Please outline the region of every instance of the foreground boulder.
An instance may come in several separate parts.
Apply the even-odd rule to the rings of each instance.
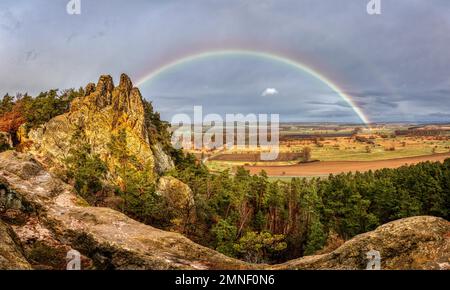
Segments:
[[[170,176],[162,176],[159,181],[156,192],[161,195],[173,206],[181,210],[185,210],[193,207],[195,204],[193,193],[191,189],[187,185],[175,178]]]
[[[388,223],[379,227],[374,231],[359,235],[348,241],[334,251],[328,254],[304,257],[299,259],[293,260],[275,267],[277,269],[366,269],[368,262],[367,253],[371,251],[378,251],[380,256],[381,265],[381,269],[446,269],[450,270],[450,222],[441,218],[424,216],[403,219]]]
[[[71,187],[45,171],[32,156],[9,151],[0,154],[0,216],[3,224],[0,220],[0,269],[65,269],[67,252],[74,249],[82,253],[82,269],[292,269],[365,269],[368,261],[366,255],[369,250],[380,251],[382,269],[448,269],[450,261],[450,223],[444,219],[433,217],[413,217],[392,222],[382,226],[374,231],[357,236],[329,254],[304,257],[274,266],[249,264],[225,256],[213,250],[203,247],[176,233],[167,232],[139,223],[112,209],[91,207],[76,195]]]
[[[11,228],[7,225],[0,221],[0,270],[21,270],[32,269],[31,265],[27,261],[24,256],[22,250],[15,234]]]
[[[77,197],[70,186],[53,177],[47,172],[30,156],[10,151],[0,154],[0,182],[5,190],[0,200],[4,205],[0,215],[9,222],[23,247],[27,258],[38,264],[38,268],[63,268],[67,251],[74,248],[82,253],[83,265],[95,269],[242,269],[249,268],[248,264],[229,258],[210,249],[198,245],[179,234],[163,231],[140,223],[129,218],[121,213],[108,208],[89,207],[83,200]]]

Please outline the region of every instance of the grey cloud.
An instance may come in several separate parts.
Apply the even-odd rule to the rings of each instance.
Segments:
[[[349,106],[349,104],[348,103],[344,101],[328,102],[313,101],[309,101],[308,104],[315,105],[320,105],[329,107],[330,106],[335,106],[348,108]]]
[[[30,50],[25,53],[25,61],[27,62],[36,60],[38,56],[38,53],[34,50]]]
[[[136,79],[172,60],[204,50],[228,48],[247,48],[263,51],[269,51],[306,63],[344,89],[372,120],[408,118],[445,119],[450,107],[450,20],[450,2],[446,0],[407,0],[383,1],[383,14],[374,18],[366,14],[365,1],[357,0],[199,0],[195,1],[177,0],[137,0],[126,2],[115,0],[83,1],[82,15],[70,16],[65,13],[65,1],[41,0],[37,1],[3,0],[0,4],[0,89],[0,94],[27,91],[33,94],[56,87],[61,89],[82,86],[106,73],[116,76],[125,71]],[[190,65],[160,76],[153,86],[148,84],[141,87],[142,94],[154,101],[156,109],[166,112],[165,116],[191,108],[193,104],[203,104],[208,108],[219,112],[232,111],[267,111],[280,112],[288,119],[315,120],[328,117],[343,121],[354,120],[356,114],[328,88],[321,83],[275,62],[257,59],[215,62],[213,57],[200,64]],[[258,98],[263,90],[272,87],[277,88],[281,94],[264,102]]]

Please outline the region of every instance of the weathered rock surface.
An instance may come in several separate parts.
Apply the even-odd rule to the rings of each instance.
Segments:
[[[1,151],[12,148],[13,146],[12,139],[10,134],[5,132],[0,132],[0,151]]]
[[[174,163],[172,159],[165,153],[161,145],[161,144],[158,143],[151,147],[154,154],[155,160],[155,168],[157,173],[161,174],[170,170],[174,167]]]
[[[32,269],[31,265],[27,261],[23,255],[22,250],[20,246],[16,236],[12,229],[7,225],[0,221],[0,270],[23,270]]]
[[[366,269],[368,261],[366,255],[367,252],[374,250],[380,252],[381,264],[381,269],[445,269],[450,270],[450,222],[441,218],[426,216],[420,216],[403,219],[388,223],[379,227],[374,231],[359,235],[348,241],[334,251],[328,254],[305,257],[287,262],[287,263],[273,267],[279,269]]]
[[[6,226],[0,222],[0,268],[29,268],[29,263],[34,268],[44,268],[57,269],[64,268],[65,254],[69,249],[76,249],[82,253],[83,268],[102,269],[258,269],[262,268],[275,269],[365,269],[367,264],[366,253],[370,250],[380,251],[382,269],[448,269],[450,261],[450,223],[444,219],[433,217],[413,217],[392,222],[382,226],[374,231],[360,235],[348,241],[331,253],[301,258],[283,264],[270,266],[249,264],[227,257],[212,250],[198,245],[179,234],[162,231],[135,221],[112,209],[90,207],[81,199],[76,196],[72,188],[47,172],[29,155],[9,151],[0,154],[0,216]]]
[[[6,210],[19,210],[26,212],[26,216],[16,220],[14,215],[8,219],[21,244],[25,246],[27,259],[36,252],[34,244],[39,243],[39,249],[46,249],[55,248],[59,253],[63,249],[77,249],[90,262],[86,263],[96,269],[245,269],[251,266],[243,262],[229,258],[210,249],[198,245],[179,234],[163,231],[137,222],[118,212],[108,208],[100,208],[90,207],[81,199],[77,197],[70,186],[53,177],[47,172],[30,156],[10,151],[0,154],[0,180],[5,192],[3,200],[4,207],[0,214],[4,220]],[[61,254],[52,257],[53,264],[57,264],[54,260],[59,258],[63,264],[65,256]],[[45,262],[45,258],[38,257],[41,263]],[[16,200],[10,204],[5,200]],[[41,250],[37,253],[49,254]]]
[[[91,145],[93,153],[98,154],[106,163],[112,176],[119,161],[112,155],[108,147],[112,137],[122,130],[126,132],[129,153],[135,156],[142,165],[149,167],[160,173],[173,168],[173,163],[157,143],[154,147],[158,149],[156,159],[149,142],[149,131],[146,127],[142,97],[139,89],[134,87],[128,75],[122,74],[119,85],[115,87],[111,76],[101,76],[97,85],[89,84],[85,90],[86,96],[72,101],[69,112],[54,118],[42,126],[29,132],[28,138],[32,143],[29,152],[41,157],[47,165],[61,165],[72,147],[71,141],[76,131],[84,135],[86,140],[80,140],[80,142],[86,142]]]
[[[180,209],[184,209],[195,206],[193,192],[187,185],[175,178],[170,176],[162,176],[159,181],[156,192],[164,197],[171,205]]]

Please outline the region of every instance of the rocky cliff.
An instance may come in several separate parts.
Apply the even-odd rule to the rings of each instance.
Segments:
[[[115,168],[119,161],[112,155],[108,145],[111,141],[111,137],[116,135],[121,131],[126,132],[126,141],[130,154],[136,157],[139,163],[143,166],[153,168],[158,174],[173,168],[173,162],[162,149],[160,144],[151,144],[149,136],[150,131],[146,122],[142,97],[139,89],[134,87],[128,75],[121,74],[119,86],[114,86],[112,76],[101,76],[97,84],[87,84],[85,91],[85,96],[72,101],[69,112],[54,118],[42,126],[29,132],[28,137],[31,144],[29,152],[41,158],[48,166],[61,165],[68,156],[75,143],[80,142],[85,142],[91,146],[92,153],[97,154],[105,161],[113,178]],[[83,140],[74,140],[82,136]]]
[[[381,268],[386,269],[445,269],[449,267],[450,259],[450,223],[440,218],[430,217],[415,217],[396,221],[380,227],[372,232],[360,235],[348,241],[331,253],[306,257],[275,266],[249,264],[229,258],[210,249],[198,245],[179,234],[162,231],[135,221],[116,211],[106,208],[90,207],[74,193],[73,188],[50,174],[30,155],[8,151],[0,154],[0,269],[61,269],[65,267],[66,252],[74,248],[82,253],[82,264],[84,269],[258,269],[262,268],[275,269],[366,269],[366,253],[370,250],[378,250],[381,256]]]

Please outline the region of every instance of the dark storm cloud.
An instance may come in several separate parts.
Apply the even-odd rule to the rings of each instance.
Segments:
[[[37,59],[38,55],[38,53],[34,50],[30,50],[25,53],[25,60],[26,62],[31,61],[33,61]]]
[[[313,101],[309,101],[306,103],[314,105],[320,105],[328,107],[333,106],[335,106],[347,108],[349,107],[349,104],[347,102],[343,101],[329,102]],[[361,105],[363,104],[362,102],[357,105]]]
[[[366,12],[367,0],[195,0],[136,0],[132,1],[106,0],[82,0],[82,14],[78,16],[66,15],[66,0],[2,0],[0,6],[0,94],[27,91],[34,94],[52,88],[78,87],[98,78],[99,74],[112,74],[116,79],[121,72],[128,73],[135,79],[175,56],[188,54],[210,48],[238,47],[276,52],[309,64],[339,85],[372,120],[429,119],[444,120],[450,110],[450,19],[450,0],[382,0],[382,16],[369,16]],[[302,83],[297,74],[280,67],[255,64],[234,64],[232,68],[224,64],[216,69],[234,71],[229,74],[218,74],[208,66],[198,67],[189,74],[175,72],[161,78],[158,88],[143,87],[141,92],[167,113],[187,110],[198,100],[219,112],[232,111],[272,110],[285,114],[287,119],[306,118],[316,119],[319,114],[333,116],[338,120],[354,120],[354,113],[322,86]],[[275,88],[280,92],[275,99],[264,99],[257,103],[257,99],[266,88]]]
[[[428,114],[429,117],[447,118],[450,118],[450,113],[431,113],[433,114]]]
[[[398,107],[401,100],[397,100],[393,99],[389,96],[378,95],[374,94],[369,94],[365,95],[358,95],[358,97],[354,98],[354,103],[359,107],[363,108],[367,108],[371,107],[375,104],[380,108],[387,107],[394,108]]]

